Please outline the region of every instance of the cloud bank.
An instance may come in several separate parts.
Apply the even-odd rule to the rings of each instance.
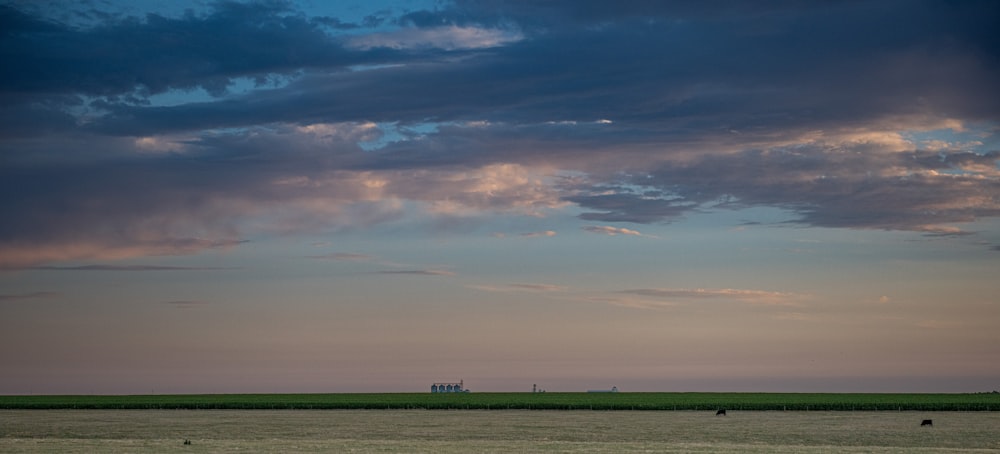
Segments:
[[[583,226],[584,230],[633,236],[636,224],[672,223],[704,211],[765,206],[787,210],[799,226],[900,230],[942,235],[968,234],[959,224],[1000,216],[997,132],[1000,127],[995,81],[1000,79],[1000,45],[993,30],[1000,7],[992,2],[883,1],[800,4],[781,2],[704,6],[681,2],[529,2],[457,1],[437,8],[355,22],[336,17],[312,16],[285,2],[217,2],[206,10],[175,16],[95,16],[87,27],[63,23],[40,8],[0,5],[0,188],[0,268],[23,268],[58,262],[188,254],[239,246],[255,235],[349,230],[390,223],[427,223],[444,228],[457,220],[492,215],[539,217],[575,210],[582,223],[624,223],[628,226]]]

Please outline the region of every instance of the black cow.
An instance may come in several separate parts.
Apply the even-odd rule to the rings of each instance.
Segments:
[[[933,426],[933,423],[931,419],[923,419],[920,425],[923,426]]]
[[[723,415],[721,416],[726,416],[726,410],[724,409],[720,409],[716,412],[716,416]]]

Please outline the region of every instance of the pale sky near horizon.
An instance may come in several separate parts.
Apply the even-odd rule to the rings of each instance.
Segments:
[[[463,380],[472,391],[579,391],[616,386],[623,391],[973,392],[1000,390],[1000,112],[999,3],[986,1],[753,2],[533,1],[232,2],[0,1],[0,394],[324,392],[428,392],[432,382]]]

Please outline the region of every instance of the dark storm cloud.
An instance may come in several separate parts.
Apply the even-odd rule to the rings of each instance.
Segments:
[[[374,49],[363,52],[347,49],[325,30],[351,28],[335,18],[305,16],[285,2],[216,2],[208,14],[196,15],[192,12],[176,18],[150,14],[143,17],[112,17],[91,28],[81,28],[33,17],[11,6],[0,5],[0,24],[4,24],[0,42],[0,98],[3,102],[0,114],[2,137],[70,130],[75,123],[65,110],[86,107],[102,112],[120,112],[130,106],[149,106],[148,96],[174,90],[203,89],[216,96],[223,96],[236,78],[248,78],[260,87],[279,84],[302,71],[317,67],[329,71],[346,71],[347,66],[405,60],[398,52],[388,49]],[[162,131],[179,127],[169,124],[158,129]],[[212,125],[212,119],[206,118],[204,125]],[[232,123],[219,119],[219,124]]]
[[[100,96],[126,94],[140,89],[140,94],[164,92],[169,89],[202,87],[211,92],[221,92],[233,77],[265,78],[270,74],[286,74],[312,67],[338,67],[377,60],[374,53],[360,54],[343,49],[322,27],[330,23],[331,18],[309,18],[294,11],[285,2],[217,2],[209,14],[201,16],[190,13],[178,19],[151,14],[141,18],[131,17],[109,21],[96,27],[83,29],[32,18],[10,6],[0,6],[0,23],[6,24],[0,51],[6,64],[0,72],[0,84],[4,92],[73,93]]]
[[[110,16],[85,29],[51,21],[0,5],[0,211],[0,267],[24,267],[57,260],[99,260],[159,254],[182,254],[239,244],[249,231],[290,232],[333,230],[399,220],[406,212],[399,200],[416,202],[441,219],[485,211],[536,215],[571,203],[583,208],[584,221],[664,223],[701,209],[768,205],[789,209],[806,225],[950,233],[940,225],[999,215],[997,154],[925,151],[899,133],[974,127],[995,135],[1000,116],[994,81],[1000,80],[1000,45],[994,32],[1000,4],[993,2],[733,2],[716,5],[686,2],[462,1],[431,11],[415,11],[403,17],[376,16],[362,24],[306,15],[285,2],[215,3],[207,13],[137,18]],[[436,129],[365,151],[359,146],[385,137],[374,122],[414,127],[431,122]],[[198,102],[152,103],[150,95],[201,87],[214,96]],[[238,77],[269,88],[226,95],[225,88]],[[393,23],[404,27],[390,31],[361,29]]]
[[[719,128],[764,133],[777,129],[855,126],[888,115],[912,115],[932,112],[939,117],[997,118],[997,105],[979,94],[991,90],[998,71],[996,43],[976,33],[996,8],[985,6],[979,11],[966,6],[891,9],[892,4],[856,5],[848,3],[832,7],[783,7],[783,13],[743,18],[737,15],[701,16],[671,22],[667,13],[654,22],[616,22],[613,14],[599,27],[562,27],[496,48],[460,52],[463,57],[450,59],[431,53],[421,59],[403,50],[394,57],[405,65],[373,71],[306,74],[286,88],[213,102],[165,107],[148,107],[134,104],[109,106],[110,115],[95,121],[91,128],[118,134],[148,134],[212,127],[233,127],[264,122],[410,121],[489,120],[524,124],[564,120],[582,121],[609,118],[656,137],[708,133]],[[392,63],[393,56],[373,57],[359,52],[357,57]],[[288,67],[310,67],[303,62],[286,62]],[[655,6],[655,10],[671,11],[669,6]]]
[[[946,5],[932,3],[900,8],[893,2],[870,4],[839,3],[816,5],[776,2],[767,7],[734,5],[706,9],[668,2],[609,4],[581,2],[551,3],[539,7],[519,2],[462,2],[454,8],[430,13],[448,24],[456,12],[487,22],[488,17],[505,18],[510,28],[529,17],[567,17],[602,26],[588,28],[576,23],[499,48],[483,50],[461,60],[440,60],[441,54],[421,55],[437,64],[415,64],[386,71],[323,74],[265,95],[171,108],[108,105],[114,115],[166,130],[198,126],[170,123],[169,118],[207,118],[207,126],[251,124],[263,121],[440,120],[473,117],[515,118],[521,121],[576,119],[584,113],[658,123],[678,117],[731,111],[731,120],[768,109],[772,115],[801,116],[826,101],[823,111],[850,109],[841,116],[870,111],[873,103],[897,105],[902,96],[941,97],[941,107],[980,109],[995,114],[996,105],[969,94],[976,86],[953,87],[956,76],[985,89],[997,69],[998,41],[986,33],[999,8],[989,3]],[[9,63],[0,75],[4,92],[54,92],[117,96],[138,90],[154,94],[172,88],[202,87],[217,92],[233,77],[264,77],[313,69],[344,68],[352,64],[416,62],[420,54],[377,48],[361,51],[344,48],[343,42],[324,32],[319,21],[300,14],[281,2],[241,4],[219,2],[209,15],[168,18],[152,15],[82,31],[32,19],[9,7],[1,10],[15,24],[0,48]],[[965,64],[987,66],[968,73],[960,58],[973,58]],[[300,105],[300,119],[287,111]],[[745,119],[734,126],[752,126],[756,123]],[[743,14],[759,10],[771,13]]]

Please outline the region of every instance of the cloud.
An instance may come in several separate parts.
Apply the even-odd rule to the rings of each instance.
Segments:
[[[160,304],[162,304],[171,306],[180,309],[188,309],[202,307],[208,305],[209,303],[204,301],[190,300],[178,300],[174,301],[165,301]]]
[[[694,289],[676,288],[652,288],[650,289],[632,289],[620,291],[622,293],[668,300],[716,300],[723,301],[727,300],[743,302],[753,304],[783,306],[798,306],[804,295],[790,293],[756,290],[723,288],[719,289],[712,289],[698,288]]]
[[[801,313],[803,312],[780,312],[773,315],[772,317],[778,320],[799,321],[813,321],[819,319],[816,315]]]
[[[960,328],[966,324],[959,321],[947,320],[929,319],[917,322],[915,326],[926,329],[952,329]]]
[[[611,236],[622,235],[652,237],[651,236],[643,234],[638,231],[629,229],[609,226],[585,226],[581,227],[584,231]]]
[[[532,232],[527,232],[519,234],[520,237],[527,238],[547,237],[551,237],[556,236],[557,232],[552,230],[544,230],[546,231]]]
[[[194,267],[176,266],[154,265],[122,265],[96,264],[94,265],[62,266],[36,266],[29,268],[36,270],[63,271],[199,271],[230,270],[239,269],[241,268],[221,267]]]
[[[662,199],[633,194],[629,192],[609,193],[603,188],[584,189],[587,192],[597,191],[602,193],[596,195],[584,194],[570,196],[566,199],[576,203],[585,208],[603,210],[599,212],[587,212],[580,215],[581,219],[591,221],[616,222],[649,223],[678,217],[695,207],[693,203],[667,199]]]
[[[670,223],[704,211],[753,207],[781,208],[797,226],[901,230],[953,236],[969,234],[956,224],[1000,216],[1000,156],[994,147],[1000,108],[990,97],[997,79],[994,3],[769,3],[704,7],[670,2],[627,3],[462,1],[370,21],[378,30],[333,17],[313,17],[285,2],[220,2],[188,15],[131,17],[93,14],[90,26],[76,26],[38,15],[39,8],[3,5],[0,81],[0,215],[0,268],[21,268],[72,260],[102,261],[232,248],[256,234],[334,233],[393,223],[448,228],[494,214],[541,217],[573,210],[584,223]],[[635,230],[591,225],[592,233],[632,235]]]
[[[531,238],[552,237],[557,235],[557,232],[553,230],[546,230],[544,231],[528,232],[524,232],[517,235],[518,237],[523,238]],[[490,235],[496,238],[506,238],[507,234],[500,232],[496,232]]]
[[[621,307],[633,309],[661,311],[666,310],[678,304],[670,301],[656,300],[643,297],[636,297],[625,294],[616,296],[588,296],[581,298],[581,301],[592,303],[606,304]]]
[[[0,172],[0,184],[5,190],[0,197],[8,211],[0,231],[0,264],[7,268],[31,266],[46,262],[69,260],[105,260],[154,255],[177,255],[195,253],[208,249],[233,247],[243,243],[243,231],[285,234],[358,228],[401,219],[405,200],[417,203],[433,216],[471,217],[490,212],[538,216],[566,204],[547,182],[546,170],[510,164],[494,164],[476,168],[403,170],[341,170],[325,156],[317,155],[314,147],[340,146],[354,131],[343,127],[331,136],[279,127],[276,131],[255,131],[246,133],[256,137],[253,144],[237,141],[235,136],[204,137],[201,149],[185,156],[167,155],[122,160],[114,164],[44,167],[5,166]],[[242,147],[243,152],[270,146],[280,138],[301,141],[286,147],[290,161],[263,154],[249,161],[227,156],[231,147]],[[22,207],[45,206],[59,203],[61,210],[30,210]],[[215,171],[227,162],[224,176]],[[71,192],[62,192],[63,187],[76,188]],[[363,153],[354,143],[350,149]]]
[[[44,291],[40,292],[36,292],[17,294],[0,294],[0,302],[17,301],[52,298],[60,294],[57,292],[53,292]]]
[[[84,28],[36,18],[10,6],[0,7],[0,16],[19,25],[5,37],[4,59],[21,69],[0,71],[0,84],[6,91],[33,92],[75,92],[101,96],[130,94],[161,93],[171,89],[203,88],[211,92],[221,92],[236,77],[259,77],[271,74],[288,74],[305,67],[364,63],[372,60],[346,50],[323,30],[324,22],[291,13],[290,4],[282,2],[218,2],[205,14],[190,14],[172,18],[151,13],[143,18],[110,18],[97,26]],[[73,67],[72,75],[62,69]]]
[[[502,285],[470,285],[469,288],[491,292],[539,292],[543,293],[566,292],[568,288],[563,286],[548,284],[526,283],[511,283]]]
[[[547,284],[516,283],[506,285],[510,288],[518,290],[537,291],[542,292],[546,292],[565,291],[566,287],[557,285]]]
[[[339,252],[337,253],[333,253],[315,256],[309,256],[309,258],[323,259],[343,261],[368,261],[373,260],[377,257],[371,255],[355,253],[347,253]]]
[[[795,222],[817,226],[920,231],[935,234],[961,234],[961,230],[941,224],[959,222],[1000,215],[1000,202],[986,194],[1000,190],[1000,181],[994,173],[999,155],[963,153],[945,155],[917,150],[905,153],[862,153],[852,149],[853,145],[838,142],[834,148],[822,148],[815,141],[798,145],[796,150],[748,151],[725,155],[706,155],[683,162],[665,163],[643,175],[637,175],[619,183],[643,184],[645,195],[639,198],[632,188],[608,195],[572,198],[585,207],[606,208],[609,200],[614,200],[615,211],[602,214],[587,214],[585,218],[612,221],[650,222],[670,219],[685,211],[706,205],[720,207],[774,206],[786,208],[802,216]],[[663,205],[673,207],[673,211],[662,209]],[[956,174],[953,169],[964,169]]]
[[[522,35],[516,31],[500,29],[489,29],[476,27],[443,26],[428,28],[404,28],[388,32],[374,33],[352,36],[346,40],[346,47],[361,50],[370,50],[374,48],[405,49],[415,49],[434,48],[446,50],[477,49],[495,47],[523,39]]]
[[[377,274],[396,275],[406,275],[429,276],[454,276],[457,274],[451,271],[436,269],[415,269],[413,270],[388,270],[378,271]]]
[[[135,238],[126,236],[113,238],[104,238],[99,235],[88,238],[76,238],[57,235],[29,239],[32,241],[0,241],[0,269],[28,269],[37,267],[40,263],[91,259],[112,260],[165,255],[188,255],[214,249],[227,249],[246,242],[246,240],[208,240],[193,238]]]
[[[911,90],[923,90],[925,102],[945,104],[949,111],[971,106],[988,111],[988,104],[970,95],[989,80],[975,61],[990,45],[977,34],[989,30],[989,6],[947,8],[913,7],[900,11],[889,2],[868,8],[789,5],[766,7],[691,8],[672,3],[654,7],[627,7],[628,12],[612,12],[604,7],[558,3],[542,7],[465,2],[451,7],[411,13],[407,18],[418,26],[339,37],[323,31],[330,18],[311,19],[279,3],[218,3],[205,15],[108,22],[104,27],[82,30],[38,21],[12,8],[4,10],[24,24],[12,49],[33,49],[34,56],[15,52],[7,59],[24,74],[46,74],[38,78],[10,73],[4,86],[64,93],[133,93],[138,85],[152,92],[203,86],[216,91],[237,77],[266,78],[276,74],[299,74],[290,86],[242,98],[169,109],[110,101],[107,106],[114,120],[135,125],[157,123],[163,128],[176,127],[188,117],[194,130],[207,124],[239,126],[241,122],[302,121],[309,118],[338,122],[362,119],[385,121],[468,120],[471,113],[540,123],[580,116],[608,118],[638,126],[667,122],[664,127],[693,126],[712,112],[730,130],[752,131],[772,121],[841,120],[845,110],[879,115],[892,106],[917,107],[907,97]],[[462,60],[442,62],[443,53],[411,50],[421,44],[467,50]],[[329,71],[361,64],[410,64],[364,74]],[[872,10],[895,13],[902,23],[934,23],[925,27],[886,27]],[[968,86],[950,90],[924,90],[960,76]],[[88,56],[72,78],[54,70],[79,62],[79,54]],[[943,35],[962,45],[939,50],[930,45]],[[829,109],[795,117],[790,114],[830,101]],[[384,42],[382,47],[351,48],[352,40]],[[841,25],[847,22],[860,32],[849,40],[843,39]],[[906,71],[932,61],[937,71]],[[219,46],[201,46],[211,36]],[[519,36],[519,29],[536,30]],[[658,46],[636,45],[656,41]]]

